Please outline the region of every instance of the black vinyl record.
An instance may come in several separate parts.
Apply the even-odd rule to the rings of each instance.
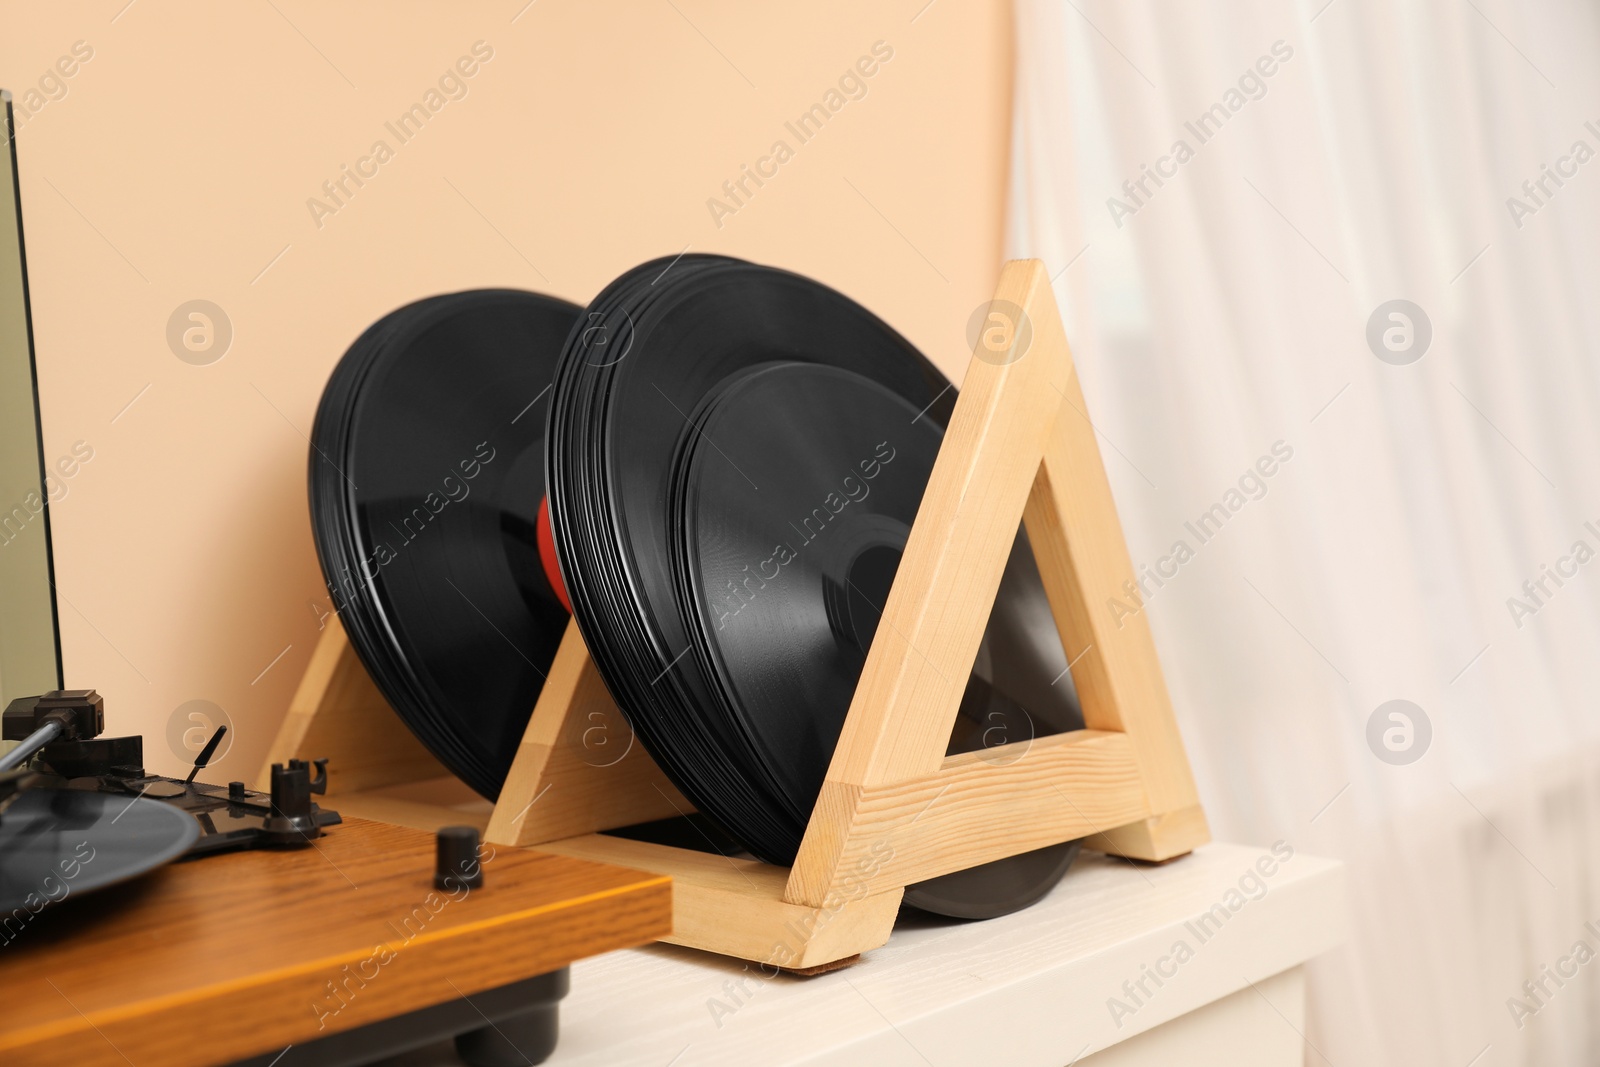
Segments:
[[[916,349],[869,312],[830,289],[795,275],[716,256],[686,256],[644,265],[614,282],[588,308],[588,328],[572,334],[552,392],[548,481],[557,556],[576,619],[599,670],[644,745],[695,806],[759,859],[791,864],[806,827],[953,406],[956,391]],[[1026,540],[1019,534],[972,676],[950,680],[965,690],[951,751],[985,749],[1082,726],[1066,663]],[[1070,843],[908,889],[907,902],[944,914],[980,918],[1026,905],[1053,886],[1077,849]]]
[[[395,311],[368,329],[344,356],[325,390],[312,435],[310,490],[316,547],[333,602],[360,659],[407,726],[445,766],[488,799],[498,795],[568,618],[540,563],[536,532],[544,485],[547,396],[561,347],[581,309],[560,300],[513,290],[484,290],[429,298]]]
[[[188,812],[158,800],[71,789],[34,789],[21,791],[0,813],[0,914],[40,910],[46,905],[135,878],[183,855],[201,835],[198,823]]]

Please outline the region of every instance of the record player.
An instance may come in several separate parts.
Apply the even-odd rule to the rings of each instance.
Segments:
[[[4,740],[21,742],[0,759],[0,980],[7,988],[7,1011],[0,1016],[0,1060],[8,1064],[125,1062],[345,1067],[453,1037],[463,1062],[478,1067],[540,1062],[555,1045],[568,964],[582,956],[642,942],[670,929],[670,887],[661,876],[480,845],[476,827],[454,826],[429,834],[357,819],[348,821],[312,801],[327,788],[327,760],[291,760],[272,768],[270,792],[196,781],[223,736],[215,733],[186,779],[145,773],[140,736],[105,737],[104,699],[90,689],[18,698],[3,713]],[[216,1013],[230,1025],[207,1024]]]
[[[74,887],[105,855],[81,863],[77,880],[62,874],[69,895],[34,915],[0,915],[10,937],[0,949],[0,980],[7,1002],[0,1016],[0,1061],[11,1067],[149,1064],[200,1067],[222,1064],[288,1067],[347,1067],[454,1037],[463,1061],[479,1067],[541,1063],[556,1042],[558,1005],[568,986],[567,965],[583,957],[649,941],[670,930],[670,884],[665,877],[521,850],[484,848],[476,857],[480,888],[447,877],[435,880],[440,845],[434,834],[348,818],[308,849],[288,853],[250,848],[168,865],[123,888],[78,899]]]

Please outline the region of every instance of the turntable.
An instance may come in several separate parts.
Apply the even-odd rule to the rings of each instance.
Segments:
[[[344,1067],[453,1036],[462,1059],[474,1067],[540,1062],[554,1046],[569,964],[578,958],[649,940],[670,930],[670,889],[666,877],[479,843],[477,828],[463,824],[431,834],[341,816],[312,802],[327,786],[327,760],[293,761],[270,768],[270,792],[196,781],[222,735],[214,736],[186,780],[145,773],[139,737],[104,737],[104,702],[92,691],[65,691],[14,700],[4,715],[6,740],[19,740],[0,768],[0,984],[8,990],[0,1027],[0,1063],[17,1064],[139,1062]]]
[[[0,984],[7,992],[0,1018],[0,1060],[10,1067],[149,1064],[183,1067],[238,1063],[261,1067],[344,1067],[454,1036],[466,1061],[486,1067],[541,1062],[555,1041],[557,1004],[566,991],[566,967],[576,959],[651,940],[670,930],[670,886],[665,877],[516,849],[483,848],[481,888],[435,878],[438,845],[430,833],[349,818],[303,852],[239,851],[162,867],[124,888],[51,906],[30,918],[0,951]]]

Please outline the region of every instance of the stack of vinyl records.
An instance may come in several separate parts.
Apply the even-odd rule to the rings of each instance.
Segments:
[[[954,403],[951,385],[915,348],[866,310],[832,290],[796,275],[721,257],[689,256],[646,264],[611,283],[586,310],[590,328],[570,336],[552,393],[549,442],[550,510],[561,571],[579,627],[603,677],[645,746],[689,799],[755,856],[780,865],[792,862],[813,808]],[[1063,656],[1030,552],[1018,541],[977,670],[967,685],[957,748],[989,747],[1082,726]],[[909,901],[938,910],[978,914],[1027,902],[1047,890],[1071,856],[1072,846],[1060,846],[907,893]]]
[[[464,294],[413,304],[369,329],[340,364],[319,411],[312,466],[313,514],[321,559],[353,644],[402,719],[442,762],[485,796],[497,795],[570,609],[602,678],[645,749],[710,824],[710,846],[791,864],[812,812],[952,409],[956,390],[912,344],[846,296],[800,276],[719,256],[689,255],[647,263],[615,280],[584,311],[525,293]],[[1009,744],[1083,725],[1063,653],[1027,541],[1019,532],[974,670],[967,679],[951,751],[996,750],[996,759],[1018,758]],[[1078,850],[1069,842],[909,887],[908,904],[961,918],[1002,914],[1035,901],[1054,885]],[[437,490],[444,501],[428,520],[416,506]],[[448,475],[465,495],[458,505],[440,478]]]
[[[567,612],[543,575],[536,534],[544,487],[547,395],[561,348],[581,309],[566,302],[526,292],[491,289],[432,297],[401,308],[367,329],[341,360],[325,389],[313,429],[309,479],[314,541],[334,606],[362,663],[405,724],[446,767],[486,798],[497,797],[566,624]]]

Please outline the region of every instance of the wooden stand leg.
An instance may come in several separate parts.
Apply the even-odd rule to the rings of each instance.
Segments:
[[[1147,798],[1149,815],[1133,824],[1099,826],[1086,844],[1095,849],[1144,860],[1159,861],[1190,851],[1210,838],[1144,612],[1119,617],[1110,606],[1136,578],[1075,369],[1066,379],[1060,410],[1044,449],[1025,514],[1030,541],[1069,661],[1089,729],[1121,732],[1129,738]]]
[[[1081,416],[1083,400],[1046,272],[1038,262],[1007,265],[991,309],[1012,320],[1008,350],[977,353],[970,367],[788,887],[786,900],[815,904],[853,875],[875,850],[890,856],[867,883],[902,885],[1082,835],[1107,848],[1154,860],[1188,851],[1208,837],[1147,626],[1140,615],[1121,634],[1109,634],[1110,616],[1098,613],[1102,589],[1117,589],[1133,573],[1092,429]],[[1019,518],[1024,519],[1082,703],[1088,730],[1024,743],[1010,759],[1001,751],[942,757]]]
[[[695,810],[644,751],[608,693],[586,649],[576,623],[569,623],[484,837],[496,844],[523,845],[552,841],[689,813]]]

